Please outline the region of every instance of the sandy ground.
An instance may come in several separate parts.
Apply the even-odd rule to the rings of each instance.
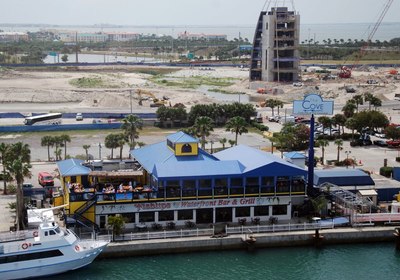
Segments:
[[[139,105],[138,89],[142,92],[142,97],[163,99],[163,97],[169,98],[165,105],[181,103],[188,108],[196,104],[204,104],[229,102],[211,95],[207,94],[207,88],[187,89],[163,86],[149,81],[150,75],[130,72],[125,68],[113,69],[91,69],[83,68],[78,71],[59,71],[55,72],[37,71],[5,70],[0,70],[0,111],[34,112],[53,111],[71,112],[100,111],[109,110],[126,112],[130,110],[132,97],[132,108],[133,112],[155,111],[155,108],[150,108],[151,100],[144,100],[142,106]],[[259,95],[248,80],[248,70],[237,68],[216,68],[209,71],[196,68],[183,68],[179,71],[166,75],[166,79],[173,79],[180,80],[190,77],[202,76],[220,78],[233,78],[234,85],[222,88],[230,93],[241,92],[251,95],[255,105],[268,98],[280,99],[288,104],[295,100],[302,99],[305,93],[318,92],[326,99],[334,99],[337,106],[342,105],[355,94],[353,93],[345,93],[344,85],[351,85],[357,88],[356,94],[371,92],[384,101],[393,100],[396,93],[400,94],[400,82],[388,74],[389,69],[380,69],[364,68],[368,71],[353,71],[352,79],[323,81],[319,79],[319,75],[314,73],[302,73],[303,87],[295,87],[291,84],[284,84],[266,83],[262,85],[268,89],[278,88],[281,93],[273,95],[269,94]],[[117,88],[79,88],[70,84],[71,80],[84,77],[100,77],[109,85],[119,86]],[[379,85],[366,85],[367,79],[374,79],[378,81]]]

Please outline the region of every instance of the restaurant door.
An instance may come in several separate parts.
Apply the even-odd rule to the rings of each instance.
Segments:
[[[232,208],[217,208],[216,211],[216,223],[225,222],[232,222]]]
[[[213,223],[213,210],[212,208],[210,209],[200,209],[195,211],[197,211],[196,216],[196,223],[199,224],[206,224]]]

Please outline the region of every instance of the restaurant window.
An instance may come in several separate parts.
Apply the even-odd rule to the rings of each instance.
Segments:
[[[214,195],[227,195],[228,193],[228,183],[226,178],[216,178],[214,184]]]
[[[246,179],[246,194],[258,194],[259,192],[259,182],[258,177],[249,177],[247,178]]]
[[[178,220],[192,220],[193,218],[193,210],[178,210]]]
[[[255,206],[254,209],[254,216],[268,216],[269,214],[269,206]]]
[[[135,223],[135,213],[123,213],[125,214],[121,214],[121,217],[124,219],[125,223]]]
[[[155,212],[143,212],[139,213],[139,222],[141,223],[150,222],[154,222],[155,220]]]
[[[277,178],[277,183],[276,192],[279,193],[288,193],[290,189],[290,181],[289,177],[285,176],[282,176]]]
[[[243,178],[231,178],[231,187],[234,186],[238,187],[239,185],[239,187],[243,186]]]
[[[236,210],[235,216],[238,217],[249,217],[250,215],[250,207],[237,207]]]
[[[162,183],[159,183],[158,185],[157,198],[165,198],[165,188]]]
[[[262,177],[261,180],[261,193],[264,194],[269,194],[271,195],[275,194],[274,177]]]
[[[174,219],[174,211],[161,211],[159,212],[159,216],[158,220],[161,221],[173,221]]]
[[[230,191],[230,195],[235,195],[244,194],[243,182],[243,178],[231,178]]]
[[[294,192],[304,192],[305,190],[305,182],[303,177],[301,176],[295,176],[292,178],[291,191]]]
[[[194,180],[184,180],[182,183],[182,197],[191,197],[196,196],[196,181]]]
[[[274,205],[273,208],[272,212],[274,212],[271,214],[276,215],[286,215],[287,213],[287,205]]]
[[[210,179],[202,179],[200,180],[199,181],[199,185],[198,196],[212,196],[212,180]]]
[[[166,181],[166,197],[169,198],[180,197],[180,185],[178,180],[172,180],[170,181]]]

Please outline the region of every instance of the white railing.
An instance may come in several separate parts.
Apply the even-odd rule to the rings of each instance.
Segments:
[[[201,229],[198,228],[194,229],[167,230],[159,231],[132,232],[113,237],[115,241],[131,241],[140,240],[163,239],[168,239],[189,237],[210,236],[220,236],[220,234],[214,232],[214,228]],[[330,223],[316,223],[286,224],[260,225],[230,227],[226,225],[225,232],[227,235],[238,234],[244,234],[249,232],[256,233],[290,232],[297,231],[303,231],[319,229],[331,229],[335,227],[334,222]],[[112,240],[112,235],[110,231],[108,234],[95,236],[97,240]]]
[[[327,229],[334,228],[334,223],[313,223],[291,224],[284,224],[262,225],[246,226],[230,227],[226,227],[226,234],[242,234],[247,233],[250,231],[253,233],[259,233],[280,232],[303,231],[309,230],[322,229]]]

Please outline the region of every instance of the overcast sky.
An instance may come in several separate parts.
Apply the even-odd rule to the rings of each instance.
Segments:
[[[266,1],[262,0],[70,0],[66,1],[58,0],[0,0],[1,13],[0,23],[37,23],[67,25],[117,24],[122,25],[224,25],[254,25]],[[295,0],[293,1],[271,1],[272,4],[285,2],[288,7],[292,8],[292,2],[296,11],[300,12],[302,24],[326,23],[343,23],[376,22],[388,0]],[[384,22],[400,22],[400,0],[395,0],[384,19]]]

